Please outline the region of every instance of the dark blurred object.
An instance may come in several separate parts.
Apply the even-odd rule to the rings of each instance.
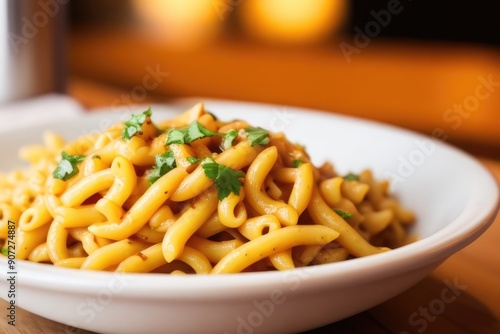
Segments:
[[[65,11],[68,0],[44,0],[40,1],[24,0],[5,0],[0,2],[0,103],[1,103],[51,92],[63,92],[65,88],[65,61],[66,57],[64,53]]]
[[[129,1],[119,0],[102,0],[98,1],[76,0],[72,0],[69,7],[69,15],[71,24],[76,26],[85,25],[83,26],[94,25],[124,25],[130,23],[132,16],[132,7]]]
[[[346,33],[353,34],[354,27],[362,28],[373,19],[373,13],[387,8],[389,3],[399,3],[403,9],[399,14],[394,16],[390,23],[382,29],[379,36],[384,37],[441,41],[477,43],[500,46],[500,21],[498,17],[500,10],[500,2],[491,0],[467,1],[462,2],[450,0],[433,1],[427,0],[351,0],[351,18],[345,29]]]

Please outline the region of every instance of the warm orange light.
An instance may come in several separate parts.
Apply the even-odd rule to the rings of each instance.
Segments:
[[[212,39],[220,30],[222,22],[212,0],[133,0],[133,4],[137,14],[140,19],[155,35],[160,36],[166,43],[181,45],[189,45],[202,43],[204,41]]]
[[[342,24],[346,15],[346,0],[247,0],[242,3],[242,7],[240,11],[242,24],[246,31],[251,35],[265,41],[271,42],[300,44],[320,41],[327,37]]]

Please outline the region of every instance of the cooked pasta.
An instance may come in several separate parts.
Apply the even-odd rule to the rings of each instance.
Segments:
[[[377,254],[413,241],[406,228],[415,220],[414,214],[399,203],[388,191],[389,182],[375,180],[368,169],[358,174],[339,175],[328,162],[319,167],[314,166],[304,148],[287,140],[283,133],[272,133],[239,120],[226,122],[205,111],[202,103],[173,118],[154,124],[150,108],[100,133],[66,142],[55,133],[44,134],[44,145],[22,148],[19,155],[30,163],[29,167],[0,174],[0,242],[6,250],[9,239],[8,224],[15,224],[16,255],[18,259],[80,269],[143,273],[202,274],[216,274],[271,270],[287,270],[299,267],[329,263]]]

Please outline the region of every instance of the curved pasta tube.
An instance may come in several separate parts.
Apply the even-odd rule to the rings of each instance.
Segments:
[[[181,254],[178,258],[178,260],[183,262],[187,264],[192,268],[193,268],[196,274],[209,274],[213,268],[211,264],[205,255],[201,252],[197,250],[187,246],[185,246]]]
[[[292,253],[291,249],[289,249],[279,253],[271,255],[269,258],[271,262],[271,263],[276,269],[281,271],[294,269],[295,268],[295,264],[293,260]]]
[[[47,249],[49,257],[52,263],[65,259],[69,257],[69,252],[67,246],[68,231],[62,225],[58,220],[54,220],[50,225],[50,227],[48,230],[46,241],[47,245]]]
[[[68,189],[61,197],[61,201],[63,205],[70,207],[79,206],[87,199],[93,195],[109,188],[110,188],[114,181],[115,177],[110,169],[106,169],[85,177]]]
[[[32,205],[35,198],[35,193],[25,184],[21,184],[21,185],[14,189],[12,193],[12,204],[19,208],[22,212],[28,208]]]
[[[21,211],[14,206],[9,204],[1,203],[0,204],[0,239],[6,239],[8,235],[8,225],[9,220],[15,222],[19,221],[19,218],[21,214]]]
[[[214,212],[204,224],[196,231],[196,235],[197,235],[203,238],[208,238],[226,230],[227,228],[226,226],[222,224],[219,218],[218,212]]]
[[[344,248],[339,247],[337,248],[327,248],[320,250],[314,259],[314,264],[321,264],[337,262],[346,260],[349,256],[349,251],[348,251]]]
[[[122,206],[131,194],[137,182],[137,176],[134,167],[131,162],[122,156],[118,156],[113,161],[111,167],[111,171],[115,178],[112,185],[108,191],[95,205],[96,210],[100,212],[106,217],[109,222],[116,222],[120,220],[124,213]]]
[[[16,258],[23,260],[28,258],[31,252],[39,245],[45,242],[48,235],[49,227],[52,225],[46,224],[35,229],[28,231],[23,231],[18,227],[16,230],[16,247],[17,251],[16,254]]]
[[[163,148],[159,149],[158,145],[148,145],[145,140],[137,136],[133,136],[131,139],[125,142],[120,138],[114,139],[112,142],[100,149],[95,151],[96,155],[100,156],[104,163],[109,164],[118,156],[123,156],[133,164],[137,166],[150,166],[155,164],[155,155],[164,152]]]
[[[48,255],[48,252],[46,243],[45,242],[41,244],[40,244],[34,248],[31,252],[28,257],[28,260],[34,262],[40,262],[38,263],[45,262],[50,262],[50,259]]]
[[[139,255],[134,255],[129,257],[120,263],[116,269],[117,272],[131,272],[140,273],[149,272],[167,263],[163,256],[161,244],[156,244],[141,251]],[[178,260],[187,264],[194,269],[197,274],[206,274],[210,273],[212,266],[204,254],[195,249],[189,247],[185,247]]]
[[[84,248],[83,244],[81,242],[77,242],[70,247],[68,248],[68,252],[69,258],[82,257],[87,257],[88,254],[87,253]]]
[[[76,207],[71,207],[59,206],[54,209],[54,217],[58,217],[58,221],[66,228],[72,228],[85,227],[89,226],[94,223],[98,222],[102,222],[106,221],[106,217],[101,213],[97,211],[95,205],[83,205]]]
[[[251,126],[248,122],[240,120],[237,120],[230,122],[222,125],[222,126],[219,127],[218,132],[222,133],[226,133],[230,131],[230,130],[234,130],[238,131],[238,130],[246,128],[250,128]]]
[[[205,113],[204,104],[200,102],[193,106],[193,107],[170,119],[160,123],[160,128],[184,127],[197,120]]]
[[[298,168],[282,168],[273,174],[277,180],[289,183],[293,183],[293,187],[288,200],[288,204],[294,208],[298,212],[299,216],[306,208],[311,198],[314,181],[314,176],[312,164],[308,163],[302,163]]]
[[[283,190],[277,185],[274,178],[267,176],[265,180],[264,186],[268,195],[274,200],[278,200],[282,198],[284,194],[283,195]]]
[[[151,246],[140,251],[140,253],[128,257],[121,262],[117,267],[115,271],[120,272],[128,272],[143,273],[150,272],[159,267],[167,263],[163,255],[162,250],[162,246],[160,242]]]
[[[231,273],[235,273],[240,272],[250,265],[270,255],[282,252],[299,245],[325,245],[339,236],[339,233],[329,227],[317,225],[295,225],[281,228],[271,232],[259,238],[250,241],[231,252],[218,262],[216,266],[212,269],[212,274]]]
[[[273,231],[280,229],[281,227],[280,223],[277,217],[273,215],[264,215],[262,216],[254,217],[247,220],[243,225],[238,228],[238,231],[245,237],[250,240],[253,240]],[[295,267],[290,249],[286,251],[274,254],[270,256],[270,260],[274,267],[279,270],[284,270],[291,269]]]
[[[57,216],[56,209],[61,206],[62,206],[60,199],[56,196],[52,194],[48,194],[44,196],[43,195],[43,200],[47,209],[52,217],[54,218]]]
[[[106,169],[109,168],[109,164],[107,164],[103,161],[101,157],[95,154],[91,156],[86,158],[82,163],[81,170],[82,170],[82,174],[85,178],[87,176]]]
[[[163,205],[165,206],[160,207],[154,214],[149,221],[149,225],[150,229],[155,229],[160,228],[160,227],[165,225],[166,222],[170,223],[169,226],[177,219],[175,214],[173,213],[171,208],[167,205]]]
[[[246,222],[239,227],[238,226],[238,231],[245,237],[250,240],[252,240],[262,236],[263,235],[281,228],[280,222],[276,216],[272,215],[264,215],[256,217],[250,218]]]
[[[342,198],[341,186],[344,180],[342,177],[335,177],[322,181],[319,186],[319,190],[322,197],[327,204],[332,207],[336,205]]]
[[[348,250],[352,255],[359,257],[380,253],[388,250],[388,248],[380,247],[376,247],[370,244],[328,206],[325,202],[316,186],[313,189],[313,193],[311,201],[308,207],[308,211],[312,219],[318,224],[330,227],[340,233],[339,237],[337,239],[338,243]]]
[[[154,229],[150,228],[146,223],[139,231],[134,234],[134,236],[144,241],[145,242],[156,244],[157,243],[161,243],[164,237],[165,233],[166,232],[159,231],[158,229]]]
[[[236,228],[245,222],[247,218],[247,212],[243,202],[244,196],[244,192],[242,192],[238,195],[231,193],[225,198],[219,201],[218,206],[218,213],[220,221],[223,225],[232,228]]]
[[[128,208],[132,207],[135,202],[146,192],[149,187],[149,182],[146,176],[141,176],[137,178],[137,182],[131,194],[124,204],[123,207]]]
[[[197,250],[204,254],[211,263],[216,263],[220,261],[223,257],[233,250],[239,247],[244,244],[241,240],[236,239],[224,241],[213,241],[206,239],[193,235],[186,244],[187,246]]]
[[[298,261],[304,266],[306,266],[310,264],[315,258],[323,247],[319,246],[306,246],[302,252],[298,257]]]
[[[84,252],[89,255],[96,251],[96,250],[100,248],[100,247],[95,240],[94,235],[85,228],[74,228],[69,231],[69,234],[75,239],[81,242]]]
[[[215,187],[211,187],[195,199],[194,202],[188,210],[182,214],[179,218],[167,231],[162,242],[162,248],[164,256],[168,263],[176,259],[182,252],[186,242],[207,220],[217,208],[217,192]]]
[[[361,222],[361,224],[366,232],[371,236],[379,233],[388,227],[394,218],[394,212],[390,209],[385,209],[380,211],[366,213],[364,216],[365,219]]]
[[[127,258],[140,252],[148,246],[147,244],[129,239],[123,239],[98,249],[87,257],[85,261],[81,264],[81,269],[98,270],[104,270],[123,261]]]
[[[121,222],[103,223],[97,223],[87,227],[94,235],[104,237],[109,239],[118,240],[127,238],[138,231],[144,226],[153,215],[173,193],[183,179],[188,174],[183,168],[175,168],[160,178],[145,192],[143,196],[139,198],[125,215]]]
[[[346,198],[341,198],[339,202],[338,202],[333,206],[332,207],[334,210],[339,209],[346,212],[351,214],[351,217],[345,219],[352,227],[357,228],[357,227],[361,221],[362,222],[365,218],[358,210],[355,204],[348,199]]]
[[[82,264],[85,262],[86,258],[87,257],[70,257],[72,258],[63,259],[56,262],[53,264],[56,266],[71,268],[75,268],[76,269],[81,268]]]
[[[62,180],[53,178],[54,177],[49,177],[46,184],[48,194],[53,194],[51,195],[59,196],[63,194],[66,190],[68,187],[68,183]]]
[[[184,144],[171,144],[169,147],[171,151],[172,151],[175,158],[176,164],[177,166],[185,168],[189,171],[193,171],[191,170],[195,168],[195,165],[188,161],[188,158],[196,156],[195,155],[194,149],[190,145]]]
[[[415,214],[411,211],[407,209],[397,202],[395,199],[391,198],[386,198],[382,200],[381,200],[379,204],[379,209],[392,209],[397,220],[404,224],[408,224],[413,222],[415,219]]]
[[[35,202],[33,206],[25,210],[21,215],[19,219],[19,226],[21,230],[26,231],[31,231],[43,225],[50,223],[53,219],[48,210],[43,200],[40,196],[39,199]]]
[[[267,148],[258,155],[249,167],[246,176],[244,187],[247,202],[260,214],[264,215],[273,214],[277,217],[282,224],[287,226],[297,224],[298,218],[298,212],[288,204],[274,200],[265,193],[262,188],[266,175],[269,173],[277,159],[277,151],[276,147],[272,146]]]
[[[243,141],[221,153],[214,159],[218,164],[224,165],[236,170],[239,170],[249,165],[254,160],[258,153],[258,148],[252,147],[250,141]],[[184,179],[172,196],[171,200],[179,202],[187,200],[196,197],[213,184],[213,181],[206,176],[204,172],[203,168],[200,164],[191,174]]]
[[[342,182],[341,187],[341,191],[343,196],[351,201],[356,204],[360,204],[365,198],[369,190],[369,186],[368,184],[356,181],[348,181],[346,182]]]

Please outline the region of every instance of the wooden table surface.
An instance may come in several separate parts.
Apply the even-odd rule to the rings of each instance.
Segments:
[[[451,257],[428,277],[405,292],[367,311],[314,331],[314,333],[454,333],[500,333],[500,261],[498,257],[500,253],[500,215],[488,230],[477,240]],[[0,316],[0,333],[41,334],[45,333],[58,334],[66,333],[66,326],[40,317],[18,308],[16,316],[16,327],[9,326],[6,317]],[[439,304],[441,293],[446,287],[446,282],[454,282],[463,288],[453,302],[444,304],[444,310],[440,309],[440,314],[425,313],[430,306]],[[488,168],[500,184],[500,161],[477,157]],[[0,309],[5,310],[8,304],[0,299]],[[72,96],[86,96],[80,90]],[[79,330],[79,334],[89,334],[89,331]],[[107,92],[98,89],[105,97]]]

